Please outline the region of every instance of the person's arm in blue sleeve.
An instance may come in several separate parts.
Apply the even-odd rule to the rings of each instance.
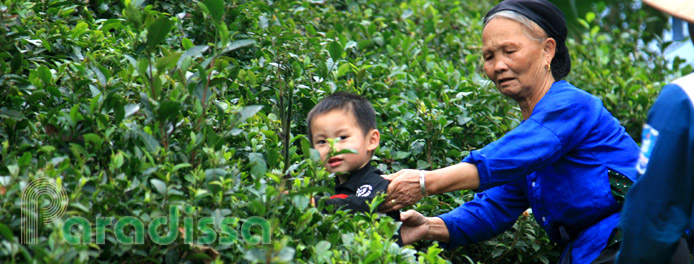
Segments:
[[[530,118],[498,140],[479,150],[473,151],[460,163],[431,171],[425,173],[425,187],[427,195],[438,194],[460,190],[476,190],[481,191],[515,181],[554,162],[589,138],[593,131],[602,125],[597,120],[610,118],[614,125],[620,124],[606,111],[599,100],[589,94],[579,91],[575,88],[560,87],[560,85],[569,86],[566,82],[557,84],[557,90],[550,96],[546,96],[535,108]],[[405,206],[413,204],[421,199],[419,177],[420,173],[415,170],[401,170],[384,178],[392,181],[388,188],[388,200],[395,200],[399,203],[383,203],[379,209],[385,212],[401,209]],[[623,133],[623,128],[614,130],[616,134]]]
[[[466,245],[482,241],[493,237],[502,233],[513,225],[521,213],[529,207],[526,197],[520,188],[523,180],[512,183],[492,188],[484,192],[476,194],[473,200],[462,205],[450,212],[439,216],[445,223],[449,234],[449,242],[447,247],[452,248]]]
[[[527,120],[498,140],[477,151],[474,151],[463,161],[477,165],[479,177],[479,191],[514,181],[555,161],[570,150],[590,133],[590,129],[597,120],[601,106],[597,105],[598,101],[590,100],[589,95],[583,95],[573,98],[554,97],[550,103],[546,103],[543,110],[536,112]]]
[[[439,194],[459,190],[468,189],[481,191],[517,180],[547,165],[553,163],[587,137],[596,123],[603,108],[599,101],[586,94],[579,96],[572,92],[572,98],[556,97],[544,106],[545,110],[540,110],[525,121],[498,140],[489,144],[483,148],[472,152],[461,163],[432,171],[426,179],[427,194]],[[396,198],[400,200],[408,197],[396,197],[393,193],[406,192],[400,189],[389,189],[389,199]],[[409,171],[402,170],[387,177],[391,180],[398,181],[398,176]],[[418,185],[417,179],[410,176],[405,181],[410,181],[409,185]],[[391,208],[386,204],[384,210],[387,211]],[[398,182],[395,186],[406,185]]]
[[[679,240],[684,233],[691,219],[694,195],[694,108],[688,97],[680,87],[675,85],[668,85],[664,89],[649,113],[648,122],[649,126],[644,131],[644,144],[642,144],[642,158],[649,156],[645,172],[632,187],[628,193],[622,213],[620,226],[624,235],[617,263],[658,263],[669,262],[668,257],[674,254]],[[648,148],[650,144],[654,144],[649,154]]]

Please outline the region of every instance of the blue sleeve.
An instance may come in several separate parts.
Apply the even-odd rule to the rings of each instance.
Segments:
[[[648,125],[644,131],[644,141],[642,145],[642,153],[639,163],[645,168],[645,172],[632,187],[627,195],[622,214],[620,226],[624,235],[617,263],[661,263],[665,260],[664,256],[672,256],[680,239],[689,225],[694,198],[694,107],[685,92],[677,85],[667,85],[649,112]]]
[[[473,151],[462,161],[477,165],[480,181],[479,191],[514,181],[555,161],[572,149],[586,137],[599,116],[602,105],[588,94],[567,93],[566,95],[555,95],[551,98],[542,98],[547,100],[541,109],[536,108],[531,117],[498,140],[477,151]]]
[[[438,216],[443,220],[447,227],[450,237],[449,244],[445,247],[452,248],[479,242],[493,237],[500,234],[512,226],[514,222],[518,219],[519,215],[529,207],[527,200],[521,188],[522,180],[512,183],[492,188],[484,192],[476,194],[473,200],[464,204],[448,213]]]

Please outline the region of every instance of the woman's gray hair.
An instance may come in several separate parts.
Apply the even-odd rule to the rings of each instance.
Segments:
[[[524,33],[531,38],[539,42],[547,38],[547,34],[538,24],[519,13],[509,10],[504,10],[493,14],[487,18],[484,22],[484,27],[492,20],[497,17],[506,18],[517,22],[523,25],[525,29]]]

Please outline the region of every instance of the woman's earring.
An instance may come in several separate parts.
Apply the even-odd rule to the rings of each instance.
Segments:
[[[551,72],[551,65],[549,64],[548,63],[546,67],[547,71],[547,72]]]

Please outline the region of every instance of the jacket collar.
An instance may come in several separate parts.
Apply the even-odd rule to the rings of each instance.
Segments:
[[[363,182],[362,178],[365,178],[367,174],[371,173],[372,171],[376,170],[369,162],[363,167],[353,172],[349,173],[349,178],[342,184],[339,183],[338,177],[335,177],[336,184],[336,188],[346,188],[355,191],[360,186],[356,186]]]

